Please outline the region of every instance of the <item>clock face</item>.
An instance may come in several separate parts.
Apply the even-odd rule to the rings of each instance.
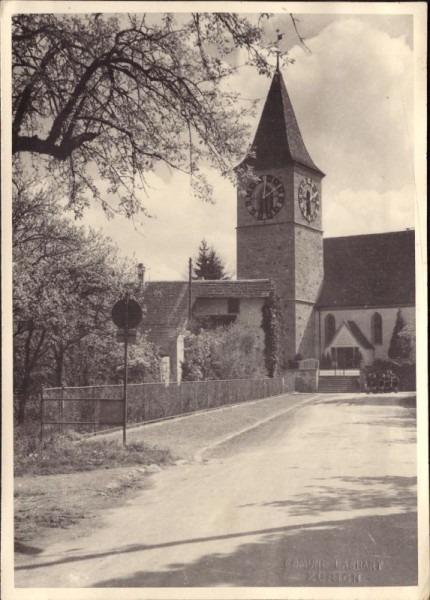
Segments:
[[[298,200],[301,211],[305,219],[309,222],[311,222],[318,216],[320,208],[320,202],[318,188],[316,184],[310,177],[302,180],[299,186],[298,193]]]
[[[281,181],[272,175],[262,175],[255,181],[253,181],[246,191],[245,198],[245,205],[249,213],[258,220],[266,220],[271,219],[280,211],[284,204],[285,194],[283,186]]]

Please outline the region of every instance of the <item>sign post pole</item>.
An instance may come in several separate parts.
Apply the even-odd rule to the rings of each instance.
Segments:
[[[124,379],[123,402],[123,443],[125,447],[127,443],[127,389],[128,367],[128,325],[129,317],[128,313],[129,295],[127,291],[125,298],[125,315],[124,338]]]
[[[128,368],[128,347],[129,343],[135,343],[136,339],[136,332],[134,328],[139,324],[142,318],[142,310],[139,304],[131,298],[128,291],[124,298],[116,302],[112,309],[112,320],[117,327],[124,332],[123,337],[121,331],[117,333],[117,340],[124,343],[124,373],[123,396],[123,443],[126,447],[127,439],[127,390]]]

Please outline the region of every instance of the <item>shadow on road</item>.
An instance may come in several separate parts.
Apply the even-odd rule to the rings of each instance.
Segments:
[[[317,404],[354,405],[363,406],[361,405],[378,406],[395,406],[407,408],[416,408],[416,396],[405,396],[397,395],[393,396],[375,395],[370,394],[368,395],[362,395],[355,397],[343,397],[326,399],[322,397]]]
[[[289,516],[302,516],[306,515],[315,516],[328,511],[345,511],[360,510],[370,508],[399,508],[403,510],[415,510],[417,502],[416,489],[416,477],[385,476],[387,477],[333,477],[327,478],[331,485],[311,486],[309,493],[298,495],[292,499],[275,501],[262,504],[264,506],[287,508]],[[342,483],[352,484],[354,487],[341,487]],[[251,504],[243,505],[243,507],[258,506]]]
[[[214,586],[219,585],[242,586],[319,586],[354,585],[359,586],[416,585],[417,537],[415,477],[334,477],[327,480],[331,484],[311,486],[309,492],[286,500],[279,499],[259,505],[263,507],[276,507],[285,512],[286,519],[307,516],[307,522],[279,527],[236,532],[215,536],[175,540],[153,545],[137,544],[113,548],[106,552],[78,555],[20,566],[16,570],[29,570],[128,553],[142,553],[141,563],[145,565],[145,555],[153,550],[197,544],[201,546],[201,557],[190,563],[173,563],[161,571],[139,571],[130,576],[99,581],[92,587]],[[220,540],[238,540],[259,537],[241,544],[235,551],[223,554],[209,553],[206,545]],[[358,561],[359,568],[337,568],[336,560]],[[324,568],[303,568],[303,561],[325,561]],[[370,514],[346,519],[341,516],[350,515],[352,510],[367,510]],[[373,512],[388,508],[396,510],[396,514],[379,516]],[[323,519],[326,512],[338,512],[338,519]],[[374,566],[378,560],[378,568],[363,568],[363,560]]]
[[[245,536],[259,533],[264,536],[260,541],[241,545],[235,552],[227,554],[208,554],[191,563],[172,563],[167,570],[158,572],[141,570],[125,578],[115,578],[97,582],[93,587],[164,587],[176,586],[201,587],[222,585],[231,586],[326,586],[332,587],[349,585],[358,586],[405,586],[417,584],[417,570],[416,513],[409,512],[387,516],[373,516],[337,521],[328,521],[300,526],[285,527],[274,530],[247,532],[238,535]],[[140,551],[136,548],[123,551]],[[185,539],[182,543],[191,543]]]
[[[18,539],[15,539],[14,544],[14,551],[17,553],[29,555],[35,555],[39,554],[43,552],[43,549],[33,546],[27,544]]]

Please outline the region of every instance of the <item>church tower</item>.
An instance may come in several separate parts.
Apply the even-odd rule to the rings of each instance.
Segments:
[[[281,338],[281,355],[279,365],[283,366],[299,352],[304,358],[316,356],[316,329],[314,308],[323,279],[323,247],[321,213],[321,182],[324,174],[313,162],[304,144],[287,90],[281,74],[278,68],[274,75],[250,152],[238,168],[239,184],[237,199],[237,279],[273,279],[283,315]]]

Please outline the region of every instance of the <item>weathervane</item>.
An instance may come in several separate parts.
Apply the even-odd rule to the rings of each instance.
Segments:
[[[276,28],[277,38],[277,39],[275,43],[276,51],[275,49],[276,55],[276,71],[279,72],[279,59],[281,52],[279,48],[279,43],[282,39],[284,34],[279,31],[281,30],[277,29]]]

